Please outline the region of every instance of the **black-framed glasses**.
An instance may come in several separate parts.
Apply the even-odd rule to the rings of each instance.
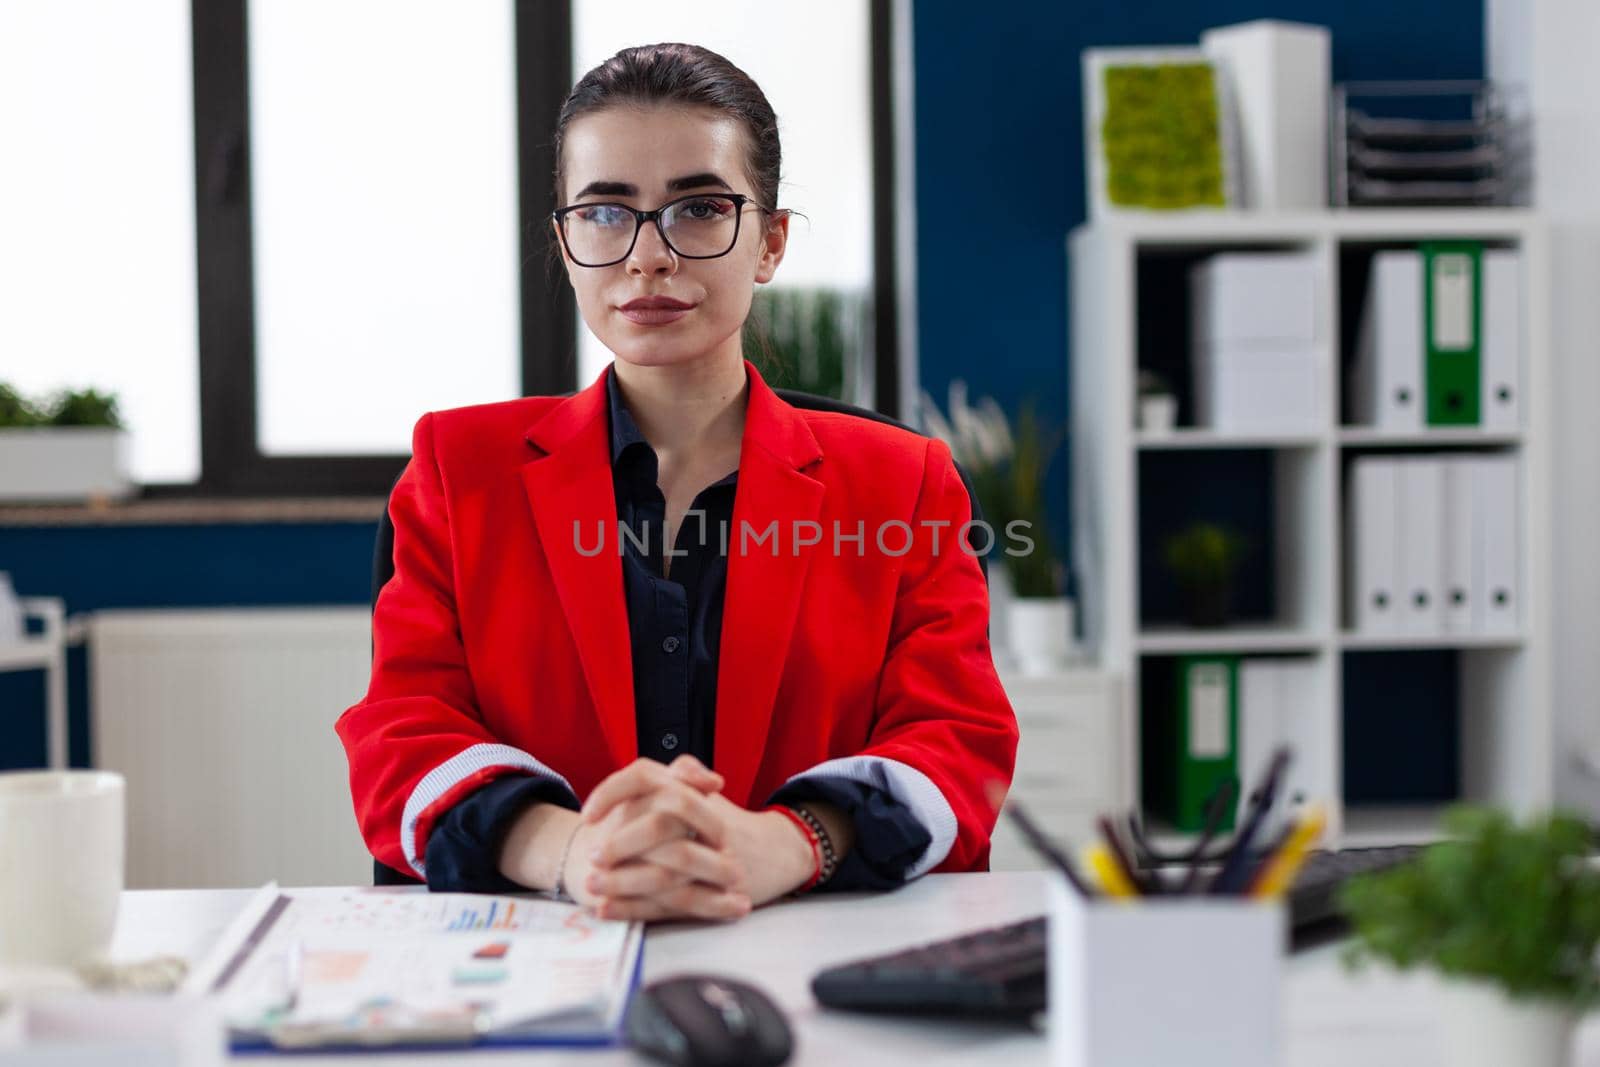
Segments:
[[[688,194],[647,212],[618,202],[581,203],[557,208],[552,214],[570,260],[584,267],[605,267],[623,261],[631,254],[643,224],[653,221],[667,246],[680,257],[692,259],[714,259],[729,253],[737,242],[744,207],[748,204],[771,213],[771,209],[742,194]]]

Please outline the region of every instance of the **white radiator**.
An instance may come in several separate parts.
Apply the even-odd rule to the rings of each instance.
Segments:
[[[94,765],[126,775],[128,812],[127,884],[131,888],[251,886],[274,879],[285,885],[370,884],[373,867],[356,828],[347,781],[347,763],[333,727],[339,713],[365,695],[370,668],[370,620],[365,608],[330,608],[96,612],[89,622],[92,748]]]

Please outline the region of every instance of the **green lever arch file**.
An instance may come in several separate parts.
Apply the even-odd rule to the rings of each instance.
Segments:
[[[1482,244],[1477,242],[1441,241],[1421,244],[1424,270],[1424,330],[1426,414],[1427,425],[1477,425],[1480,421],[1481,373],[1481,342]]]
[[[1239,657],[1234,655],[1191,655],[1177,658],[1168,691],[1161,687],[1150,694],[1148,729],[1145,739],[1145,803],[1151,814],[1170,822],[1177,831],[1196,832],[1203,829],[1208,808],[1215,793],[1238,774]],[[1232,829],[1235,804],[1221,824],[1221,830]]]

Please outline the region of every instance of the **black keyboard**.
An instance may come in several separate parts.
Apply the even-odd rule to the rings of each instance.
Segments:
[[[840,1009],[901,1014],[967,1014],[1025,1019],[1046,1009],[1047,920],[1041,916],[990,928],[828,968],[814,977],[811,988],[819,1003]],[[1356,874],[1391,868],[1412,858],[1422,845],[1393,846],[1312,852],[1287,896],[1292,948],[1303,947],[1344,933],[1345,924],[1336,903],[1337,888]]]

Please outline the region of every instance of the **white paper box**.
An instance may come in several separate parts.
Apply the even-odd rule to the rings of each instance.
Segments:
[[[1048,877],[1049,939],[1049,1037],[1052,1067],[1151,1067],[1175,1063],[1190,1067],[1280,1067],[1284,914],[1281,904],[1222,897],[1149,898],[1134,902],[1099,899],[1085,902],[1054,872]]]
[[[1311,347],[1276,347],[1251,346],[1232,348],[1201,348],[1195,353],[1193,389],[1196,425],[1220,431],[1278,433],[1316,432],[1324,425],[1321,381],[1322,367],[1318,349]]]
[[[1207,31],[1201,35],[1201,49],[1220,63],[1237,114],[1241,205],[1252,210],[1318,210],[1327,206],[1328,99],[1330,90],[1330,39],[1326,28],[1272,20],[1259,20]]]
[[[1197,264],[1190,273],[1193,345],[1198,346],[1231,347],[1248,344],[1300,347],[1316,343],[1326,332],[1319,322],[1317,303],[1318,271],[1315,260],[1310,254],[1273,252],[1263,253],[1219,253]]]
[[[128,434],[123,430],[95,427],[0,428],[0,501],[78,501],[97,496],[116,498],[128,496],[134,488],[126,460]]]

